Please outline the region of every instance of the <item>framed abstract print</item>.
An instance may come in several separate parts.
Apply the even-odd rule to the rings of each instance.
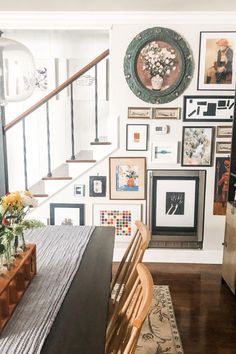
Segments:
[[[181,165],[184,166],[212,166],[213,151],[214,133],[214,127],[197,127],[183,126],[182,150],[182,160]]]
[[[127,124],[126,127],[126,150],[129,151],[147,151],[148,139],[148,125],[144,124]]]
[[[66,203],[51,203],[50,206],[50,225],[84,225],[85,220],[84,219],[84,204],[70,203],[72,204]]]
[[[199,58],[198,79],[198,90],[208,90],[227,91],[235,89],[236,73],[236,61],[235,57],[236,41],[236,31],[224,31],[220,32],[212,31],[207,32],[200,32]]]
[[[147,29],[136,35],[128,46],[124,60],[124,74],[129,87],[137,97],[146,102],[154,103],[164,103],[172,101],[182,93],[188,85],[192,77],[193,66],[192,61],[192,54],[188,44],[180,34],[168,28],[157,27]]]
[[[146,168],[146,159],[143,157],[109,157],[109,169],[110,199],[145,199],[145,192],[146,188],[145,184]]]

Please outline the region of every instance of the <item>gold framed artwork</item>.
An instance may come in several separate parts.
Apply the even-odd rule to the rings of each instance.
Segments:
[[[171,107],[169,108],[154,108],[154,112],[153,119],[180,119],[180,108],[178,107]]]
[[[131,119],[151,119],[152,117],[152,108],[148,107],[129,107],[128,110],[128,118]]]

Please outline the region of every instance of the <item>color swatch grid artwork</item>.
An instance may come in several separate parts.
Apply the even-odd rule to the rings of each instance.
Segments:
[[[114,226],[115,228],[115,236],[131,236],[131,229],[132,231],[131,224],[131,211],[123,210],[100,210],[100,225],[105,226]]]

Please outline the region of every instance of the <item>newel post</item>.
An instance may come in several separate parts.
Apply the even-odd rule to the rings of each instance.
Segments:
[[[2,106],[0,106],[0,196],[4,195],[9,190],[8,181],[8,177],[7,158],[6,137],[4,130],[5,120],[5,108]]]

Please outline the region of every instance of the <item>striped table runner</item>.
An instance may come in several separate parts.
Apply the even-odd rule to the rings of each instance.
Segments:
[[[12,317],[1,334],[0,341],[0,354],[36,354],[40,353],[45,339],[48,334],[73,279],[79,267],[82,257],[94,228],[87,226],[75,226],[63,225],[61,226],[48,226],[38,229],[31,230],[26,236],[27,243],[36,243],[37,263],[37,273],[16,309]]]

